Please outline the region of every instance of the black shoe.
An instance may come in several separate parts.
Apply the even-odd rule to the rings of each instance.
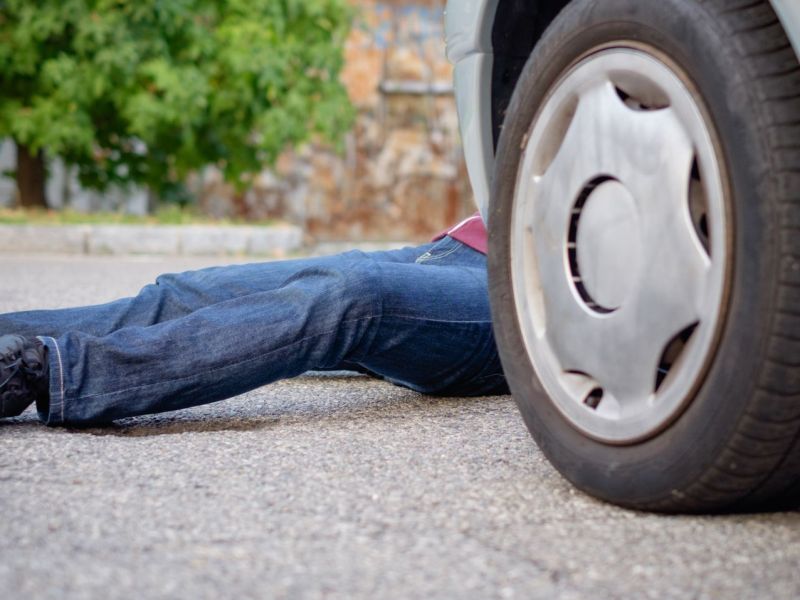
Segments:
[[[0,418],[17,416],[36,400],[47,401],[49,383],[49,371],[47,359],[47,349],[40,340],[16,335],[1,335],[0,340]]]

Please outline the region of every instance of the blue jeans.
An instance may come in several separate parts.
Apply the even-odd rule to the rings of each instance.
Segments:
[[[57,310],[29,311],[0,315],[0,332],[39,337],[49,349],[50,405],[38,407],[41,419],[48,424],[99,424],[125,417],[174,410],[228,398],[269,383],[313,370],[350,369],[370,373],[423,393],[439,395],[483,395],[508,393],[491,329],[484,255],[448,237],[434,244],[385,252],[366,253],[354,251],[330,257],[218,267],[178,274],[163,275],[136,296],[101,305]]]

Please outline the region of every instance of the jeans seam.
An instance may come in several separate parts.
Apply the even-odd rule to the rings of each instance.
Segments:
[[[60,419],[63,423],[65,416],[65,395],[64,372],[63,362],[60,348],[56,339],[50,336],[40,336],[39,339],[43,341],[47,339],[51,340],[56,351],[56,360],[58,368],[59,397],[60,411]],[[51,416],[51,414],[48,414],[48,421]],[[52,408],[52,398],[51,400],[51,410]]]
[[[381,272],[381,276],[377,277],[378,288],[374,303],[373,310],[375,314],[372,318],[376,318],[379,320],[378,325],[374,329],[373,335],[367,348],[357,356],[353,356],[351,360],[355,361],[362,360],[371,353],[372,347],[374,346],[377,336],[377,332],[380,326],[384,316],[384,300],[385,296],[383,286],[383,271],[380,262],[373,261],[376,268]]]
[[[417,259],[416,264],[424,264],[433,261],[442,259],[456,252],[460,247],[456,246],[442,253],[434,255],[430,252],[424,253],[421,257]]]
[[[415,260],[415,264],[421,264],[423,263],[431,257],[431,252],[427,251]]]
[[[389,318],[398,318],[419,321],[425,321],[435,323],[460,324],[491,324],[492,320],[458,320],[436,319],[417,317],[400,314],[387,314],[382,316]]]

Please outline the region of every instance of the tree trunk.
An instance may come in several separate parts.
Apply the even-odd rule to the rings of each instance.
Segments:
[[[32,154],[29,148],[22,144],[17,144],[17,170],[16,177],[20,206],[27,208],[47,208],[45,193],[46,170],[43,153],[40,149],[36,154]]]
[[[237,189],[231,199],[231,203],[235,217],[243,220],[247,220],[250,211],[246,201],[245,192],[240,192]]]

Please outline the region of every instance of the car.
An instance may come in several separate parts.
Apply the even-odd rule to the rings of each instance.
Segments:
[[[476,201],[489,230],[489,284],[496,340],[510,388],[533,437],[556,469],[577,487],[601,499],[634,509],[681,513],[781,509],[800,505],[800,3],[795,0],[448,0],[445,19],[448,57],[454,64],[455,90],[467,166]]]

